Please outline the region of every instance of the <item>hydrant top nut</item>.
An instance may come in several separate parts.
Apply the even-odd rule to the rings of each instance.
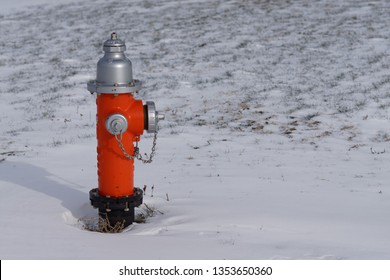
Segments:
[[[126,46],[124,41],[120,39],[117,38],[117,34],[115,32],[111,34],[111,39],[109,39],[104,42],[103,49],[106,52],[123,52],[126,50]]]

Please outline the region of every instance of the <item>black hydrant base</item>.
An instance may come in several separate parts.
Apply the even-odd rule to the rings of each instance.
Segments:
[[[99,217],[108,223],[111,228],[115,228],[119,226],[125,228],[132,224],[134,221],[134,207],[137,207],[141,205],[143,200],[143,191],[138,188],[134,188],[134,196],[128,196],[118,197],[102,196],[100,195],[96,187],[89,192],[91,204],[94,208],[99,208]]]

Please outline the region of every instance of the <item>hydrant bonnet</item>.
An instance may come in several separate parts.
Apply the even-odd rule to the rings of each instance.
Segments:
[[[131,92],[138,92],[141,88],[141,82],[133,79],[132,72],[132,62],[125,56],[124,51],[127,49],[124,41],[117,38],[117,33],[111,33],[111,39],[106,40],[103,46],[103,49],[105,53],[103,57],[97,62],[97,71],[96,80],[88,81],[88,89],[91,93],[114,94],[121,94]]]

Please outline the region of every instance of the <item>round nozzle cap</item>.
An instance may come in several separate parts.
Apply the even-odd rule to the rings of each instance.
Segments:
[[[165,115],[158,112],[156,109],[155,103],[152,101],[147,101],[145,105],[144,104],[145,116],[145,130],[146,130],[150,133],[156,132],[157,131],[158,121],[163,120],[165,119]]]

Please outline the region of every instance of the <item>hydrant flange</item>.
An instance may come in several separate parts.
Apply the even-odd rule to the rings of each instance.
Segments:
[[[134,196],[126,196],[118,198],[114,197],[104,196],[99,195],[98,187],[89,191],[90,201],[92,206],[99,209],[99,217],[110,224],[111,228],[119,225],[124,228],[132,224],[134,217],[134,207],[140,206],[143,202],[143,191],[138,188],[134,188]]]
[[[132,93],[137,92],[141,89],[142,85],[141,81],[137,80],[134,79],[131,83],[125,84],[119,84],[115,83],[111,84],[106,84],[100,83],[95,80],[92,80],[87,83],[87,88],[90,93],[107,94],[127,94],[130,92]]]

